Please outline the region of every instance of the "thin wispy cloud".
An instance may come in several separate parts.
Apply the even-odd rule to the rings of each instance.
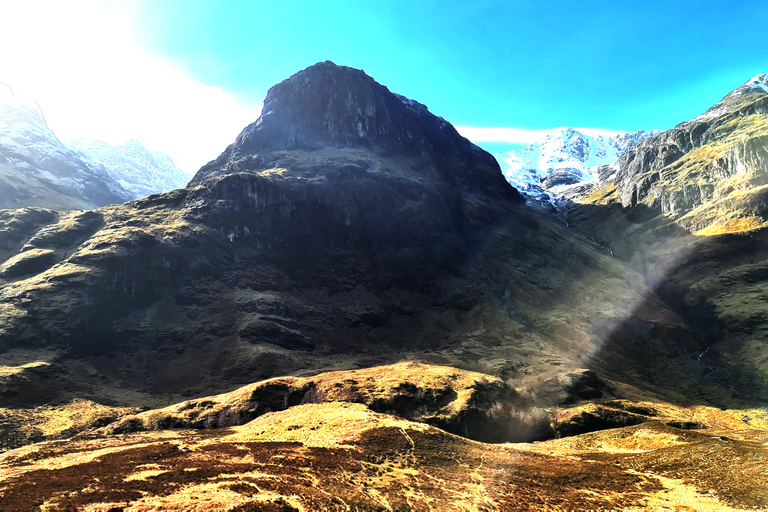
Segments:
[[[0,34],[0,80],[12,87],[16,93],[29,97],[39,103],[52,129],[61,140],[80,137],[95,138],[115,142],[137,137],[147,148],[163,150],[181,167],[191,173],[220,153],[245,126],[257,118],[261,105],[245,105],[221,88],[200,82],[188,73],[181,62],[175,62],[142,48],[134,29],[140,18],[138,4],[131,2],[114,2],[107,4],[95,1],[63,2],[8,2],[3,9],[4,26]]]
[[[481,127],[457,126],[456,129],[461,135],[473,142],[491,142],[517,144],[529,144],[542,139],[556,128],[545,130],[531,130],[503,127]],[[623,133],[622,131],[596,128],[587,128],[575,127],[574,129],[584,134],[594,137],[610,137]]]

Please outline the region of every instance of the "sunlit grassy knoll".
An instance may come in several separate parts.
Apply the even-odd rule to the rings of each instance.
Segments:
[[[752,216],[727,219],[718,223],[710,224],[706,227],[693,233],[697,236],[713,236],[730,233],[739,233],[768,227],[768,223],[765,219]]]
[[[349,402],[363,404],[381,412],[391,412],[414,420],[443,425],[450,429],[466,430],[466,434],[485,435],[504,435],[503,430],[493,434],[483,434],[483,418],[487,416],[489,432],[496,432],[509,414],[514,416],[515,404],[523,400],[497,377],[448,367],[404,362],[391,365],[357,370],[322,373],[314,377],[281,377],[255,383],[225,394],[184,402],[161,409],[126,417],[105,428],[105,432],[120,432],[178,427],[210,428],[237,425],[271,411],[280,410],[305,403]],[[509,436],[515,433],[511,423]],[[521,424],[520,436],[526,435]]]
[[[768,409],[753,408],[745,409],[724,409],[701,405],[683,406],[661,401],[616,400],[584,404],[570,408],[558,410],[553,419],[556,430],[565,430],[569,422],[578,421],[584,422],[584,418],[607,419],[616,418],[613,422],[613,426],[620,426],[623,420],[628,424],[641,423],[649,421],[659,422],[667,425],[687,428],[704,429],[719,428],[731,431],[754,430],[768,430]]]
[[[299,442],[306,446],[319,447],[351,447],[356,444],[361,433],[370,428],[406,428],[423,432],[435,428],[421,423],[409,422],[387,414],[374,413],[364,405],[340,402],[329,402],[318,404],[308,404],[273,413],[268,413],[244,425],[232,428],[232,433],[222,439],[230,442],[264,440],[284,442]],[[408,440],[408,434],[403,431],[403,436]]]
[[[12,296],[38,289],[44,289],[52,287],[65,280],[68,284],[81,284],[87,282],[93,277],[99,274],[99,271],[89,266],[69,262],[65,262],[54,266],[43,272],[23,280],[17,281],[9,284],[0,290],[0,292],[7,296]]]
[[[767,495],[756,480],[768,438],[746,435],[722,442],[722,433],[680,430],[657,424],[647,424],[528,445],[491,445],[469,441],[432,427],[373,412],[360,404],[328,403],[299,405],[285,411],[270,413],[240,427],[201,434],[182,430],[93,438],[28,447],[0,456],[0,499],[9,506],[38,499],[48,510],[121,508],[134,511],[158,508],[165,510],[312,510],[380,509],[405,510],[644,510],[650,507],[680,510],[745,510],[768,506]],[[712,465],[721,461],[706,458],[716,452],[725,457],[744,478],[741,482],[732,480],[732,471],[712,472]],[[35,485],[44,474],[46,488]],[[650,451],[637,450],[644,442]]]

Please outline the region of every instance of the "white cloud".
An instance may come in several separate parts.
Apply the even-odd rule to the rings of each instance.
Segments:
[[[529,144],[540,140],[554,129],[540,130],[531,130],[503,127],[487,128],[464,126],[457,126],[456,129],[461,135],[473,142],[504,142],[512,144]],[[594,137],[602,136],[607,137],[614,136],[625,132],[598,128],[573,128],[587,135]]]
[[[626,133],[626,131],[613,130],[597,128],[588,128],[574,127],[574,129],[582,133],[593,137],[597,137],[601,136],[606,137],[612,137],[621,134]]]
[[[551,130],[530,130],[500,127],[494,128],[486,128],[463,126],[456,126],[457,131],[463,136],[473,142],[490,142],[531,143],[537,141],[547,134]]]
[[[202,83],[190,75],[182,64],[151,54],[141,47],[132,26],[140,21],[140,12],[135,2],[61,1],[6,2],[3,6],[3,29],[0,34],[0,80],[12,87],[16,93],[29,97],[39,103],[52,130],[63,140],[79,137],[97,138],[114,142],[137,137],[147,148],[165,151],[183,169],[192,173],[205,163],[219,155],[244,127],[258,117],[260,105],[244,105],[221,88]]]

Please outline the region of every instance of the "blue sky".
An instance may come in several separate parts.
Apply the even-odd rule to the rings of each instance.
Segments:
[[[768,2],[645,1],[641,2],[582,2],[408,1],[239,2],[170,2],[156,15],[147,29],[153,47],[174,57],[188,59],[194,76],[221,84],[249,103],[259,102],[268,86],[321,59],[360,68],[394,90],[428,104],[432,110],[458,125],[511,126],[539,129],[562,125],[603,127],[616,129],[667,128],[698,114],[755,74],[768,71],[768,55],[764,43],[768,17]]]
[[[257,113],[268,87],[321,59],[360,68],[391,89],[428,105],[433,112],[460,126],[543,130],[565,125],[613,130],[666,129],[699,114],[754,75],[768,70],[768,53],[763,45],[768,18],[768,2],[649,1],[637,2],[355,1],[274,2],[190,1],[102,2],[87,0],[67,4],[67,9],[56,13],[55,2],[19,9],[17,30],[33,30],[48,42],[35,54],[21,46],[15,68],[0,61],[0,79],[41,103],[54,131],[70,136],[110,133],[113,138],[132,136],[169,153],[189,171],[216,156]],[[47,90],[40,78],[25,77],[21,60],[47,59],[46,52],[61,46],[70,60],[67,67],[56,68],[72,90]],[[67,47],[77,29],[94,35],[72,50]],[[65,94],[83,94],[75,107],[65,107]],[[50,17],[49,32],[40,29],[42,17]],[[188,140],[163,141],[175,132]],[[122,60],[122,66],[104,64],[109,59]],[[73,128],[73,117],[81,118],[80,128]],[[116,91],[112,97],[104,96],[104,89]],[[8,79],[2,70],[16,70]],[[177,128],[169,117],[181,118]],[[196,133],[200,141],[189,144]]]

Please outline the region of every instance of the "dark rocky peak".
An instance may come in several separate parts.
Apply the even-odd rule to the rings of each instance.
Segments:
[[[261,116],[244,130],[219,158],[203,167],[192,181],[192,185],[204,183],[209,177],[235,172],[263,170],[283,164],[268,156],[276,152],[300,150],[312,152],[324,149],[363,149],[379,157],[410,160],[411,167],[436,167],[444,174],[463,180],[466,172],[473,175],[468,186],[507,188],[497,163],[493,157],[463,137],[444,119],[434,115],[422,104],[391,92],[362,71],[327,61],[310,66],[271,88],[267,94]]]
[[[237,239],[240,233],[275,233],[287,249],[290,244],[304,248],[309,244],[306,230],[321,234],[315,245],[323,250],[328,247],[400,248],[452,244],[462,245],[483,238],[482,232],[514,217],[518,205],[525,203],[521,195],[505,180],[494,157],[460,136],[447,121],[430,113],[425,105],[394,94],[360,70],[324,62],[307,68],[268,90],[262,114],[214,161],[203,167],[191,181],[190,209],[200,219]]]
[[[327,61],[307,68],[271,88],[266,97],[261,117],[244,130],[237,141],[241,151],[253,152],[278,149],[318,149],[325,146],[346,147],[377,147],[400,153],[404,151],[417,152],[428,150],[449,153],[452,146],[458,145],[465,150],[477,149],[476,154],[481,157],[481,151],[458,134],[447,121],[430,113],[426,106],[391,92],[362,71]]]

